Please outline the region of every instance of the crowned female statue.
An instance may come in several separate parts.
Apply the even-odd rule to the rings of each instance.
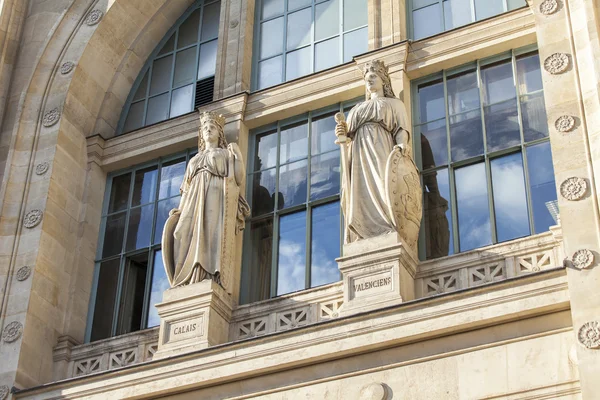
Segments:
[[[235,142],[227,145],[224,135],[224,119],[221,115],[205,112],[200,117],[200,126],[198,138],[198,152],[188,163],[180,189],[181,197],[179,207],[170,211],[163,231],[162,244],[162,256],[167,276],[172,287],[195,283],[207,279],[213,279],[227,289],[228,281],[235,251],[235,234],[243,228],[245,219],[249,214],[250,210],[246,201],[240,194],[240,188],[245,178],[245,169],[241,151]]]
[[[422,196],[418,171],[412,158],[411,139],[407,114],[403,102],[394,95],[388,70],[383,62],[377,60],[366,64],[363,73],[366,89],[366,100],[352,108],[346,121],[342,113],[336,114],[336,143],[341,144],[343,177],[341,203],[345,219],[345,243],[397,232],[405,243],[415,250],[421,220]]]

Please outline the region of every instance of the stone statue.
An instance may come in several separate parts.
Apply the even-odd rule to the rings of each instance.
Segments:
[[[240,194],[240,189],[245,179],[245,165],[239,147],[234,143],[227,145],[224,135],[224,118],[220,115],[205,112],[200,117],[200,128],[198,138],[198,153],[189,161],[180,190],[181,196],[179,207],[170,211],[162,235],[162,256],[167,276],[172,287],[195,283],[207,279],[212,279],[227,289],[235,252],[235,236],[244,226],[244,222],[250,211],[248,204]]]
[[[337,142],[341,146],[343,174],[341,204],[345,218],[345,243],[397,232],[402,240],[415,251],[422,214],[422,194],[418,170],[412,158],[411,139],[406,111],[403,102],[394,95],[388,70],[384,63],[376,60],[366,65],[363,72],[366,88],[366,100],[352,108],[346,121],[342,113],[336,114],[336,130]]]

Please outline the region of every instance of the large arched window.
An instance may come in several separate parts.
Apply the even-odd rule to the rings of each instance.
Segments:
[[[124,133],[187,113],[213,99],[214,80],[217,50],[217,40],[219,27],[220,1],[199,1],[187,11],[175,27],[171,29],[155,50],[140,74],[129,96],[128,101],[120,120],[118,132]]]

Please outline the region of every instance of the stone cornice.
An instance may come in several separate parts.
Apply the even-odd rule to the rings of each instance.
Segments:
[[[506,281],[485,287],[409,302],[393,307],[318,324],[285,332],[210,348],[202,351],[75,379],[17,392],[14,398],[21,399],[48,398],[124,398],[130,396],[129,388],[136,384],[136,396],[143,397],[161,396],[176,390],[190,390],[265,374],[275,370],[295,368],[335,359],[348,355],[377,350],[431,339],[454,333],[483,328],[505,322],[534,317],[553,312],[569,310],[569,297],[565,269],[557,269],[523,278]]]

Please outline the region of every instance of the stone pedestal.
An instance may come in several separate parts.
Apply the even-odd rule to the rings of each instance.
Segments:
[[[344,256],[337,259],[338,265],[342,275],[344,290],[344,303],[340,313],[344,316],[372,310],[401,303],[401,302],[414,299],[414,280],[417,264],[416,255],[403,244],[397,234],[389,234],[344,245]]]
[[[153,359],[159,359],[182,353],[186,353],[224,343],[228,341],[229,323],[231,319],[233,304],[231,296],[220,286],[211,280],[206,280],[201,282],[164,291],[162,303],[156,305],[161,322],[160,323],[158,349]]]

